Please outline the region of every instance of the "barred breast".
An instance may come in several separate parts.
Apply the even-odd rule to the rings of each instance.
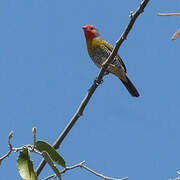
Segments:
[[[100,68],[101,68],[103,63],[104,63],[111,53],[112,52],[106,49],[98,48],[98,47],[92,51],[90,51],[94,53],[89,53],[90,56],[94,63]],[[112,65],[118,69],[116,70],[120,69],[118,70],[122,69],[121,70],[123,69],[125,71],[124,67],[122,65],[118,56],[115,56],[115,57],[112,62],[111,65]]]

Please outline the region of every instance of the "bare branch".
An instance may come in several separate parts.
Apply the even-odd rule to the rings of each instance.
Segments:
[[[0,159],[0,166],[2,162],[2,161],[10,155],[12,151],[12,149],[8,149],[10,150],[6,153],[8,154],[6,154],[2,157]]]
[[[95,91],[102,81],[102,79],[108,66],[109,65],[116,55],[120,46],[127,37],[128,34],[132,28],[133,25],[137,18],[144,10],[149,1],[150,0],[142,0],[141,4],[140,5],[134,14],[132,12],[131,15],[131,19],[125,30],[118,41],[117,40],[116,45],[111,54],[105,62],[102,67],[99,73],[97,78],[94,82],[92,86],[91,86],[83,100],[80,105],[76,112],[68,124],[60,135],[54,143],[53,146],[56,149],[58,149],[60,145],[71,129],[79,118],[81,115],[82,117],[83,112],[91,97]],[[38,176],[44,167],[47,161],[43,160],[38,167],[36,171],[37,175]]]
[[[180,13],[159,13],[156,15],[161,16],[180,16]]]
[[[56,178],[56,174],[53,174],[43,179],[44,180],[48,180],[52,178]]]
[[[122,178],[121,179],[117,178],[108,177],[103,175],[103,174],[98,173],[95,171],[91,169],[83,164],[79,167],[83,168],[92,173],[99,177],[100,177],[106,180],[124,180],[128,179],[128,177]]]
[[[62,174],[69,170],[71,170],[79,167],[82,168],[83,168],[88,171],[99,177],[100,177],[106,180],[125,180],[129,178],[127,177],[123,178],[119,179],[120,178],[115,178],[104,176],[104,175],[97,172],[84,165],[85,161],[83,161],[75,165],[68,167],[67,167],[60,172]],[[52,175],[51,175],[43,179],[43,180],[47,180],[52,178],[56,178],[56,175],[54,174]]]
[[[13,132],[12,130],[9,134],[8,139],[8,144],[9,150],[4,156],[0,158],[0,166],[2,162],[2,161],[10,155],[13,150],[12,146],[10,142],[10,141],[13,136]]]
[[[32,130],[32,132],[34,136],[34,146],[36,142],[36,131],[37,133],[36,127],[33,127]]]
[[[158,13],[158,16],[180,16],[180,13]],[[180,29],[178,29],[173,35],[171,39],[173,40],[177,39],[177,38],[180,34]]]
[[[34,134],[34,143],[32,149],[33,152],[35,147],[36,141],[36,127],[33,127],[32,130],[33,136]]]
[[[85,160],[75,165],[68,167],[64,168],[61,172],[61,174],[65,173],[66,171],[74,169],[78,167],[82,167],[82,166],[85,162]]]

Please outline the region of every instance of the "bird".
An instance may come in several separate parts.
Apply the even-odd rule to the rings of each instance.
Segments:
[[[97,67],[101,68],[103,64],[109,56],[113,50],[113,46],[101,37],[96,27],[92,25],[89,24],[82,27],[83,31],[84,29],[84,33],[86,40],[86,42],[88,53],[93,62],[97,65]],[[108,72],[106,73],[111,73],[118,77],[131,95],[131,96],[135,97],[139,97],[139,93],[136,88],[127,76],[126,74],[127,72],[126,67],[120,56],[117,54],[110,64],[108,66],[106,71]]]

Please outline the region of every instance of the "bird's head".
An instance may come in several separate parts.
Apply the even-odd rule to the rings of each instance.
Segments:
[[[92,25],[86,25],[81,28],[83,29],[85,34],[86,40],[91,40],[96,37],[99,37],[100,36],[98,32],[97,28]]]

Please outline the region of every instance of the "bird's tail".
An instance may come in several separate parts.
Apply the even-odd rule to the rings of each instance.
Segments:
[[[121,79],[120,79],[124,85],[127,89],[130,94],[134,97],[139,97],[139,94],[136,88],[133,84],[126,75],[126,81],[125,81]]]

